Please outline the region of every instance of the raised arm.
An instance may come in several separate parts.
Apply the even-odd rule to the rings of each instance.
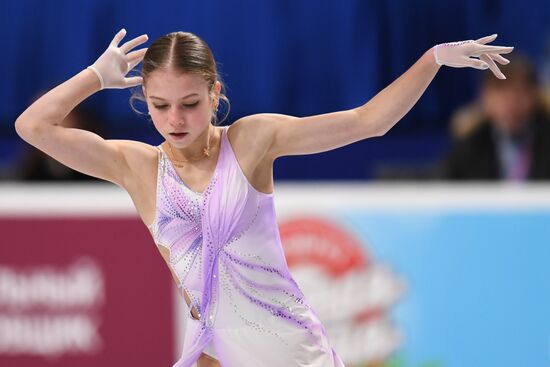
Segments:
[[[142,60],[146,48],[126,54],[132,48],[146,41],[147,36],[141,36],[127,42],[119,48],[118,44],[126,34],[124,30],[117,34],[104,54],[91,66],[46,93],[27,108],[16,120],[15,128],[19,136],[24,140],[65,165],[80,172],[123,186],[125,176],[129,169],[127,158],[123,151],[131,151],[133,145],[141,143],[122,140],[106,140],[94,133],[81,129],[63,127],[62,122],[75,107],[91,95],[104,88],[123,88],[142,83],[140,77],[124,78],[127,72]]]
[[[479,69],[490,69],[499,78],[505,78],[492,60],[504,64],[509,62],[498,54],[511,52],[513,47],[489,46],[485,44],[496,39],[496,34],[475,41],[471,40],[437,45],[427,51],[403,74],[366,103],[354,109],[299,118],[281,114],[264,114],[252,115],[242,119],[242,124],[250,121],[250,126],[257,125],[254,129],[260,134],[260,140],[268,146],[265,153],[274,159],[281,156],[311,154],[331,150],[371,137],[383,135],[395,125],[417,102],[435,76],[441,65],[457,67],[473,67]],[[264,123],[254,124],[260,121]]]

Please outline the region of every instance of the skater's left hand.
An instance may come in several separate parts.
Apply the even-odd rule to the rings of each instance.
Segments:
[[[510,62],[499,54],[511,53],[514,47],[494,46],[487,45],[487,43],[494,41],[498,34],[494,34],[475,40],[471,40],[439,44],[433,47],[433,52],[437,64],[441,65],[445,65],[453,67],[471,67],[483,70],[489,68],[498,79],[507,79],[497,66],[494,61],[504,65]]]

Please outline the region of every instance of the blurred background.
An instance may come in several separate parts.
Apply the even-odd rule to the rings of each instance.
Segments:
[[[475,39],[498,32],[494,45],[515,46],[509,66],[498,65],[508,79],[500,81],[489,71],[443,67],[413,109],[388,134],[317,155],[282,157],[275,162],[274,175],[285,253],[300,285],[315,300],[343,359],[351,366],[546,366],[550,365],[550,321],[547,315],[550,270],[544,265],[550,256],[550,35],[550,2],[541,0],[389,1],[347,0],[186,1],[26,0],[0,2],[0,25],[2,44],[0,96],[0,321],[0,364],[17,366],[110,365],[132,361],[132,365],[174,363],[184,330],[181,302],[173,288],[169,274],[125,193],[112,185],[68,169],[22,141],[13,129],[16,118],[39,96],[81,71],[100,56],[118,29],[127,28],[127,40],[147,32],[150,42],[169,31],[190,31],[202,37],[212,48],[232,106],[226,125],[248,114],[267,112],[306,116],[353,108],[365,103],[408,69],[426,50],[439,43]],[[133,139],[157,145],[163,140],[149,121],[129,108],[130,90],[110,90],[92,95],[69,115],[64,124],[93,131],[108,139]],[[342,234],[330,243],[355,255],[355,261],[329,260],[321,253],[305,259],[285,230],[295,226],[319,242],[326,231]],[[56,280],[74,281],[74,288],[60,288]],[[134,279],[135,264],[148,270]],[[128,256],[128,245],[141,250]],[[88,290],[79,299],[76,288]],[[362,286],[366,299],[357,299]]]
[[[147,32],[150,42],[161,35],[178,30],[194,32],[206,40],[212,49],[227,87],[232,109],[226,124],[253,113],[268,112],[305,116],[352,108],[363,104],[403,73],[428,49],[438,43],[472,39],[495,33],[500,34],[493,44],[515,46],[513,54],[525,56],[543,88],[550,88],[550,51],[549,28],[550,4],[546,1],[519,2],[510,0],[466,1],[340,1],[176,1],[158,2],[140,1],[25,1],[1,3],[3,55],[0,62],[4,75],[0,88],[0,168],[5,179],[33,177],[31,173],[19,172],[23,166],[32,165],[27,146],[16,135],[13,125],[18,115],[41,94],[71,77],[96,60],[119,29],[125,26],[128,39]],[[433,178],[439,174],[437,169],[457,138],[452,122],[458,111],[479,101],[485,76],[495,79],[489,71],[443,67],[420,100],[408,114],[382,138],[374,138],[329,152],[311,156],[285,157],[276,161],[275,179],[310,180],[352,180]],[[92,128],[100,129],[105,138],[136,139],[157,145],[161,138],[145,118],[134,113],[129,106],[130,90],[106,90],[92,96],[81,105],[86,115],[93,114]],[[493,89],[504,89],[504,100],[516,101],[505,89],[524,88],[522,76],[517,76],[517,82],[494,80]],[[479,120],[482,116],[468,116],[461,120]],[[522,111],[516,119],[527,119],[527,113]]]

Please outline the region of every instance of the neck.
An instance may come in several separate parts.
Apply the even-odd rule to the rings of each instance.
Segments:
[[[208,158],[210,156],[214,153],[218,146],[219,139],[217,129],[214,125],[209,124],[208,128],[205,129],[203,133],[199,136],[188,146],[184,148],[178,148],[171,145],[167,142],[171,151],[173,159],[184,162],[187,161],[196,161]],[[205,154],[205,149],[209,155]]]

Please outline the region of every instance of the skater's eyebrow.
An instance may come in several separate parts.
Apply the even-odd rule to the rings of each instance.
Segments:
[[[184,97],[180,98],[180,100],[182,100],[195,95],[198,95],[198,93],[193,93],[191,94],[190,94]],[[165,101],[166,100],[161,97],[154,96],[150,96],[151,99],[157,99]]]

